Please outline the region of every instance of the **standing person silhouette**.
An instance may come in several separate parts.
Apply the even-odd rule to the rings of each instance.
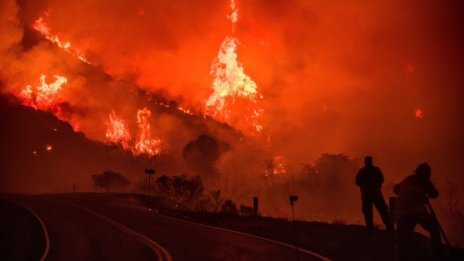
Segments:
[[[388,212],[388,207],[385,202],[384,198],[382,194],[381,187],[384,181],[383,173],[379,168],[373,165],[373,160],[371,156],[366,156],[364,160],[365,165],[358,172],[356,176],[356,185],[360,187],[362,204],[362,211],[364,215],[367,231],[370,236],[374,232],[373,215],[373,206],[375,206],[380,215],[385,226],[387,230],[391,231],[393,229]]]

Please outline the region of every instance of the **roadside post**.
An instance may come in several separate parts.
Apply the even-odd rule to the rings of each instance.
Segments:
[[[297,200],[298,200],[298,196],[294,195],[290,195],[289,197],[290,205],[292,209],[292,217],[293,235],[294,243],[296,254],[296,260],[300,260],[299,256],[299,252],[297,244],[296,228],[295,217],[294,205]]]
[[[292,196],[289,196],[289,199],[292,210],[292,221],[295,221],[294,203],[295,202],[298,200],[298,196],[294,195],[290,195]]]
[[[148,176],[148,189],[147,187],[148,194],[150,194],[151,184],[151,176],[155,174],[155,169],[145,169],[145,174],[149,175]]]
[[[253,214],[254,216],[258,216],[259,210],[259,201],[258,197],[253,197]]]

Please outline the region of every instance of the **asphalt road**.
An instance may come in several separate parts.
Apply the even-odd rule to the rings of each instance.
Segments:
[[[224,230],[191,223],[157,214],[139,205],[115,203],[109,198],[73,195],[71,196],[45,195],[43,196],[33,196],[13,197],[12,201],[21,203],[32,209],[43,222],[50,240],[50,248],[46,260],[218,260],[315,260],[322,260],[307,253],[297,251],[293,248],[266,240]]]

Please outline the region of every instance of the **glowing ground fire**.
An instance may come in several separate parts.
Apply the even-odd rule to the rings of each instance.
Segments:
[[[109,121],[105,124],[107,124],[107,130],[105,135],[108,143],[120,144],[124,149],[128,149],[130,144],[129,144],[131,140],[131,136],[127,127],[125,123],[122,118],[118,117],[115,112],[113,110],[109,116]]]
[[[67,82],[67,78],[59,75],[54,75],[55,79],[54,83],[46,83],[46,75],[40,75],[40,85],[36,86],[35,88],[28,84],[18,95],[21,100],[23,105],[30,106],[36,109],[39,109],[45,111],[58,113],[60,109],[59,105],[61,101],[60,92],[62,88]]]
[[[161,140],[158,138],[151,138],[150,124],[151,112],[146,108],[138,111],[137,114],[137,122],[139,130],[138,140],[135,145],[133,149],[134,154],[138,155],[142,154],[153,155],[151,156],[160,154],[161,150]]]
[[[145,108],[138,110],[137,115],[138,136],[136,141],[132,141],[130,133],[127,125],[122,118],[118,117],[113,110],[109,115],[109,119],[106,123],[107,127],[106,134],[106,142],[119,145],[123,148],[131,151],[135,155],[145,155],[152,156],[159,155],[161,151],[162,140],[158,138],[152,138],[150,125],[151,111]]]

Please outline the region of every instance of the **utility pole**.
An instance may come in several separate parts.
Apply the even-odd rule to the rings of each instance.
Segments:
[[[145,174],[149,175],[148,176],[148,184],[147,193],[150,194],[151,184],[151,176],[155,174],[155,169],[145,169]]]

